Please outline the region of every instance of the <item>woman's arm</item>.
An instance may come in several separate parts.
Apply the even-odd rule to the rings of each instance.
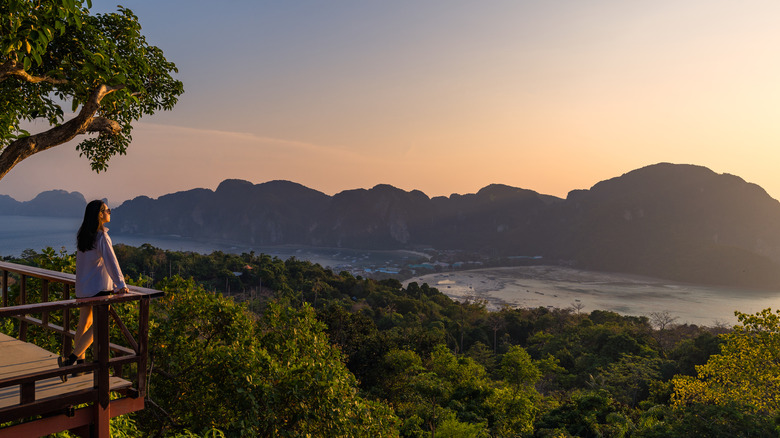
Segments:
[[[96,248],[103,259],[105,269],[112,280],[114,284],[114,290],[123,293],[129,292],[112,246],[112,241],[106,232],[103,232],[101,237],[98,238]]]

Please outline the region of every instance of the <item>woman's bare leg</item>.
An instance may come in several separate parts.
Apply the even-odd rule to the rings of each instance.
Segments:
[[[86,351],[93,342],[93,329],[92,324],[93,322],[92,307],[90,306],[79,307],[79,321],[76,332],[75,339],[75,344],[73,354],[79,359],[84,359]]]

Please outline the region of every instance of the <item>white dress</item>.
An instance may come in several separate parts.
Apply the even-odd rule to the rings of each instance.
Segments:
[[[117,291],[127,286],[115,255],[110,237],[107,233],[108,229],[104,227],[104,231],[98,231],[94,248],[85,252],[77,251],[76,258],[76,275],[75,290],[77,298],[91,297],[103,291]]]

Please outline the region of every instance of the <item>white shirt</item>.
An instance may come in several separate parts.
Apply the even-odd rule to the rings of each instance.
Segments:
[[[91,297],[102,291],[117,290],[127,287],[125,281],[114,252],[111,239],[107,233],[108,229],[104,227],[104,231],[98,231],[94,248],[85,252],[77,251],[76,258],[76,275],[75,290],[77,298]]]

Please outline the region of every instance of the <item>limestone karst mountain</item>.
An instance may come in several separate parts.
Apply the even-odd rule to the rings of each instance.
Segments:
[[[564,199],[503,185],[490,185],[473,194],[431,198],[419,191],[406,191],[387,185],[344,191],[332,196],[286,180],[255,184],[239,180],[225,180],[216,190],[196,189],[165,195],[155,199],[143,196],[127,201],[115,209],[112,232],[153,236],[168,235],[265,245],[304,245],[369,249],[413,249],[426,247],[475,251],[493,256],[540,255],[550,262],[572,264],[582,268],[651,275],[680,281],[754,287],[780,287],[780,203],[756,185],[732,175],[716,173],[701,166],[662,163],[638,169],[597,184],[587,190],[574,190]],[[61,203],[79,204],[75,210],[83,210],[83,196],[61,192],[38,196],[51,201],[49,210],[38,197],[22,210],[11,198],[0,197],[0,208],[20,211],[70,211]]]

